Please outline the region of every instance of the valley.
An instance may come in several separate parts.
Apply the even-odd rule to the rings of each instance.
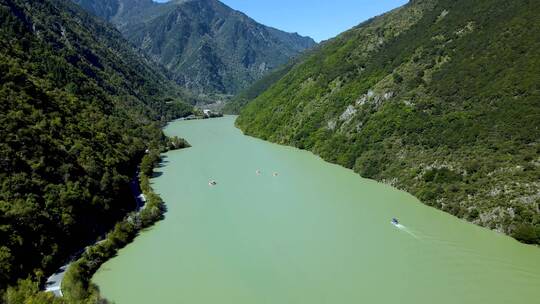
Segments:
[[[314,2],[277,0],[272,6],[234,0],[0,0],[0,302],[9,304],[122,303],[433,303],[534,303],[539,296],[540,187],[540,7],[533,1],[403,0]],[[295,10],[297,18],[282,18]]]

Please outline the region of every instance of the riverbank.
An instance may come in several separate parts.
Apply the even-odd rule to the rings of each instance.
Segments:
[[[64,297],[68,303],[91,302],[89,303],[106,302],[101,296],[97,287],[90,282],[91,277],[101,264],[116,255],[117,251],[128,244],[143,230],[151,226],[158,221],[163,219],[166,208],[163,201],[152,189],[149,181],[153,174],[153,170],[161,160],[161,153],[190,146],[186,141],[176,137],[167,139],[165,144],[154,144],[147,152],[141,161],[141,168],[137,178],[131,181],[130,188],[137,205],[136,210],[128,214],[123,221],[117,223],[112,231],[108,233],[104,239],[82,250],[78,259],[63,266],[47,280],[51,284],[46,284],[46,291],[52,292],[57,296]]]
[[[63,297],[62,286],[62,282],[65,275],[69,267],[75,260],[79,259],[82,253],[86,251],[90,246],[95,246],[104,240],[100,240],[95,243],[84,248],[79,251],[71,256],[68,262],[60,267],[57,271],[47,278],[44,287],[44,291],[48,292],[52,292],[55,296],[59,297]],[[135,203],[136,207],[135,211],[138,212],[146,206],[146,200],[145,196],[141,191],[141,187],[139,181],[139,170],[130,182],[129,186],[133,199]]]

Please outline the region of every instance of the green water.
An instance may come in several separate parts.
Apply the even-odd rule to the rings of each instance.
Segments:
[[[193,148],[167,153],[161,175],[153,180],[153,186],[169,206],[166,219],[142,234],[115,258],[103,265],[93,279],[105,296],[119,304],[130,303],[250,304],[323,303],[540,303],[540,249],[523,245],[509,238],[475,226],[423,205],[410,195],[370,180],[362,179],[351,171],[325,162],[308,152],[272,144],[245,136],[233,126],[234,117],[212,120],[176,122],[166,128],[166,134],[186,137]],[[392,216],[399,217],[404,227],[399,229],[390,224]],[[211,178],[218,183],[213,188],[208,184]]]

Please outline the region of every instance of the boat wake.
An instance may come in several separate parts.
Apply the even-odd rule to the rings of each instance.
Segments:
[[[413,232],[407,227],[401,224],[393,224],[395,227],[404,232],[419,240],[420,238]]]

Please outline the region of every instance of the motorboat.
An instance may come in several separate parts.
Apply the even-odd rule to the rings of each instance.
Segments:
[[[392,218],[391,223],[396,226],[399,225],[399,222],[397,218]]]
[[[209,186],[216,186],[217,184],[218,183],[214,180],[210,180],[212,181],[209,181]]]

